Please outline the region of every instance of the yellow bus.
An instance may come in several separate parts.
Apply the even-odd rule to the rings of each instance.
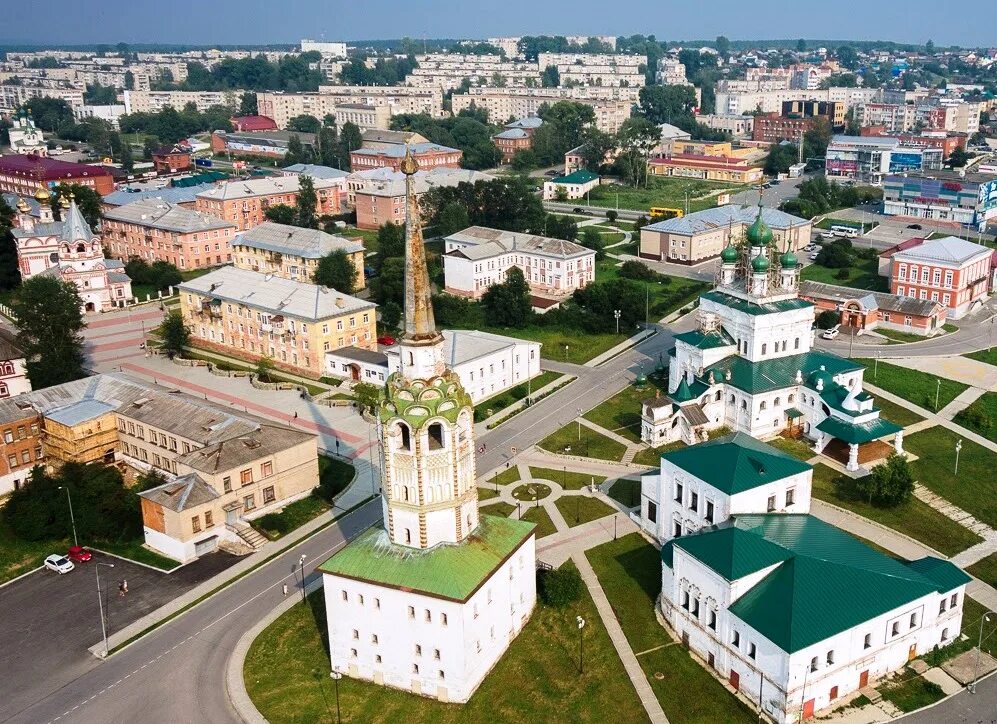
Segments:
[[[661,207],[651,207],[649,211],[651,220],[665,220],[675,218],[680,218],[684,216],[683,210],[677,208]]]

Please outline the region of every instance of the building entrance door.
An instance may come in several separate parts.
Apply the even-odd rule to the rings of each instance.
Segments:
[[[815,708],[815,699],[810,699],[804,703],[803,708],[803,712],[802,717],[804,721],[813,717]]]
[[[908,662],[912,661],[916,658],[917,652],[917,647],[916,643],[910,645],[908,656]]]
[[[733,687],[735,691],[739,690],[739,675],[737,671],[731,670],[729,676],[729,684]]]
[[[860,673],[859,689],[864,688],[868,685],[869,677],[869,672],[870,671],[866,670]]]

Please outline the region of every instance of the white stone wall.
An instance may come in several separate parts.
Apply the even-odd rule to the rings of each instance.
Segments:
[[[348,676],[447,701],[466,702],[529,619],[536,601],[535,574],[535,541],[532,536],[491,575],[465,603],[344,578],[329,574],[323,575],[332,668]]]

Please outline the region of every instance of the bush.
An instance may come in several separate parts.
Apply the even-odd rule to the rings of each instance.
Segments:
[[[578,569],[561,567],[560,569],[542,570],[538,573],[538,592],[543,603],[552,607],[561,608],[580,599],[583,584]]]
[[[645,264],[635,260],[627,260],[620,268],[619,275],[625,278],[642,281],[658,281],[662,275],[651,269]]]
[[[816,320],[817,327],[820,329],[829,329],[840,323],[840,314],[834,311],[828,310],[818,313]]]
[[[841,267],[835,274],[835,278],[839,280],[847,280],[850,275],[849,269],[846,267]]]
[[[289,521],[279,514],[273,513],[269,513],[262,516],[254,521],[257,527],[270,533],[279,536],[283,535],[290,531]]]
[[[986,434],[991,429],[993,422],[990,416],[978,408],[968,407],[956,414],[955,421],[963,426]]]
[[[611,209],[606,212],[606,217],[609,221],[614,222],[618,219],[618,211]]]

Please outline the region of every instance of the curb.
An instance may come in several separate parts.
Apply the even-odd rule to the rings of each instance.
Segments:
[[[937,701],[923,707],[910,712],[905,712],[902,716],[895,719],[894,721],[901,721],[911,716],[925,712],[938,706],[948,701],[954,697],[958,696],[968,691],[968,685],[961,688],[958,692],[948,695]],[[977,684],[997,675],[997,669],[979,678]]]
[[[10,585],[34,573],[44,569],[44,564],[37,567],[27,571],[10,580],[0,584],[0,589]]]

